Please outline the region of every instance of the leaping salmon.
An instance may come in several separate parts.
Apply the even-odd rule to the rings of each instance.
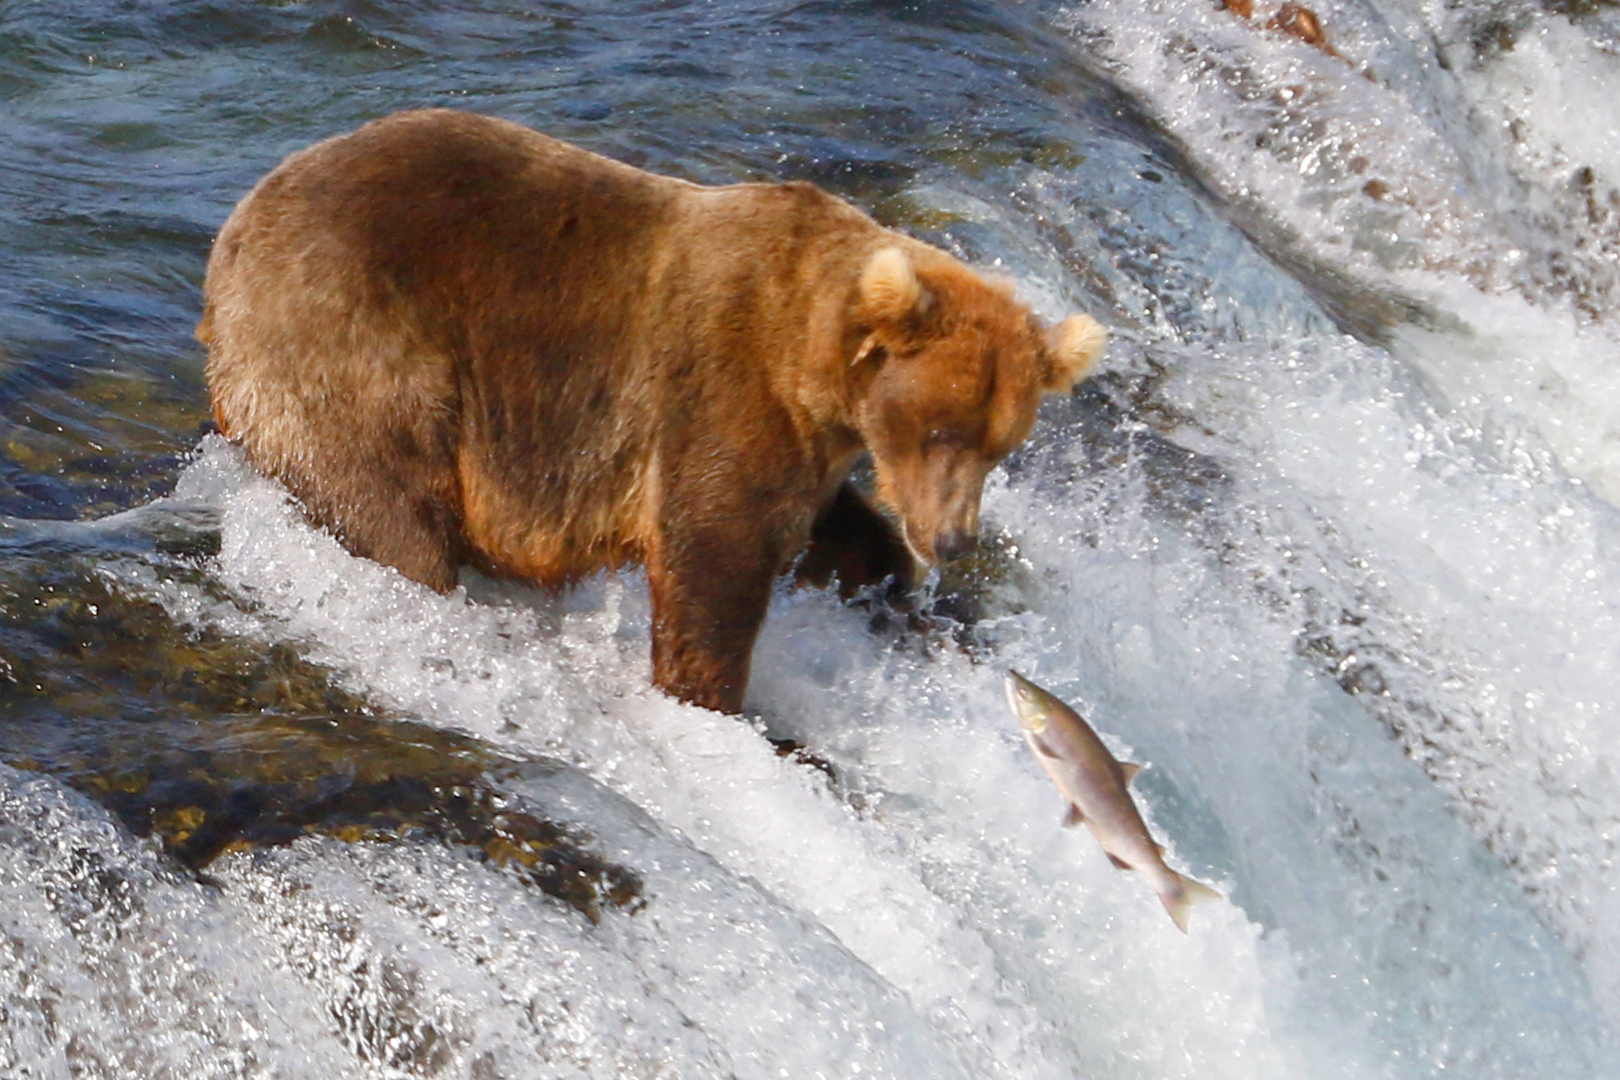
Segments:
[[[1152,838],[1127,788],[1140,766],[1118,761],[1088,724],[1070,706],[1010,669],[1005,682],[1008,701],[1040,763],[1069,804],[1063,824],[1067,827],[1084,821],[1116,868],[1137,870],[1148,877],[1177,927],[1186,934],[1189,908],[1194,904],[1221,897],[1213,889],[1174,872],[1163,862],[1163,850]]]

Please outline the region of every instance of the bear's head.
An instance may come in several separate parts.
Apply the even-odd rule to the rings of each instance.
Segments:
[[[856,423],[873,458],[879,497],[901,520],[905,541],[915,557],[928,564],[960,557],[976,547],[981,486],[989,471],[1029,435],[1042,394],[1065,393],[1086,376],[1106,345],[1106,331],[1088,315],[1075,315],[1046,330],[1003,284],[990,282],[941,253],[924,249],[914,254],[898,246],[881,248],[866,261],[859,283],[860,324],[867,332],[851,366],[870,365]]]

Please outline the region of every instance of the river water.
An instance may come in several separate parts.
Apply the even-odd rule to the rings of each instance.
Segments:
[[[0,1077],[630,1077],[1563,1078],[1612,1076],[1620,1039],[1620,320],[1620,11],[1599,0],[1322,0],[1323,50],[1209,0],[963,3],[114,2],[0,2],[0,1073]],[[1033,441],[990,478],[986,551],[922,623],[877,617],[818,592],[781,593],[758,646],[747,723],[678,705],[648,689],[648,605],[642,576],[598,578],[558,598],[472,578],[444,598],[343,553],[208,429],[201,349],[191,340],[208,243],[235,200],[285,153],[399,108],[471,108],[522,122],[638,165],[703,182],[804,177],[975,263],[1013,274],[1043,316],[1090,309],[1115,331],[1103,372],[1072,398],[1047,403]],[[1139,876],[1115,871],[1084,830],[1061,830],[1059,800],[1018,735],[999,688],[1011,665],[1081,705],[1122,756],[1148,763],[1134,789],[1177,864],[1223,891],[1180,935]]]

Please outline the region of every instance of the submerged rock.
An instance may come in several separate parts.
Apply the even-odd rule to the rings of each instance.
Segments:
[[[597,921],[605,907],[639,907],[642,883],[634,872],[594,854],[583,831],[526,814],[501,791],[501,777],[521,764],[472,739],[379,714],[286,644],[263,646],[210,632],[186,632],[156,605],[110,589],[89,567],[73,559],[13,561],[0,576],[0,759],[16,767],[49,773],[105,804],[134,835],[157,837],[167,855],[199,875],[220,854],[317,835],[370,843],[435,842],[466,848]],[[166,572],[185,574],[186,566],[158,556]]]

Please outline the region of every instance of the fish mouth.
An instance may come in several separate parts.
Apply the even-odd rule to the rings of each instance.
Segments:
[[[1009,706],[1019,721],[1022,728],[1034,734],[1040,734],[1047,725],[1046,718],[1040,712],[1029,707],[1021,698],[1020,691],[1023,686],[1033,686],[1029,681],[1012,669],[1008,669],[1004,679],[1004,689]]]

